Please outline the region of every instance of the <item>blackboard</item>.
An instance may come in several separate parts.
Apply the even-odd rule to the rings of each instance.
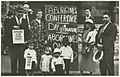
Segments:
[[[74,52],[74,59],[75,57],[72,67],[73,67],[72,70],[77,70],[78,68],[79,67],[75,67],[73,66],[78,66],[78,48],[75,47],[79,47],[77,45],[77,8],[76,6],[68,5],[45,5],[45,23],[47,32],[46,35],[47,40],[50,45],[48,46],[50,46],[54,49],[56,46],[61,44],[62,46],[62,41],[64,37],[68,37],[69,39],[70,44]]]

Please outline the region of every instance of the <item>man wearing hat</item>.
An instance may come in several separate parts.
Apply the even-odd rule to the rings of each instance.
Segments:
[[[30,37],[27,20],[26,20],[22,18],[23,16],[23,9],[19,7],[15,10],[15,14],[9,21],[11,22],[6,22],[5,24],[6,32],[5,30],[6,34],[4,34],[8,36],[5,37],[6,42],[5,43],[9,48],[8,52],[10,56],[11,62],[11,71],[13,75],[16,75],[17,73],[17,61],[19,64],[18,63],[19,67],[18,65],[19,69],[20,70],[18,70],[20,75],[23,75],[25,71],[24,70],[24,59],[23,55],[24,55],[25,44],[23,43],[16,43],[16,45],[13,41],[13,35],[12,31],[15,30],[20,30],[20,29],[24,30],[24,41],[26,42]]]
[[[63,46],[60,48],[61,52],[61,56],[63,57],[65,64],[65,68],[66,74],[69,74],[70,66],[70,65],[73,61],[73,51],[71,47],[69,46],[68,45],[68,37],[64,37],[63,40]]]

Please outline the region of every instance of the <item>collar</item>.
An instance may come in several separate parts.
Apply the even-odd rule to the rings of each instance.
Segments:
[[[36,21],[40,24],[41,23],[41,19],[37,19],[36,17]]]
[[[86,19],[89,19],[91,17],[91,13],[89,16],[86,16]]]
[[[67,48],[68,46],[69,45],[65,46],[67,47],[63,46],[64,47]]]
[[[104,29],[104,31],[111,22],[110,20],[107,24],[105,24]]]
[[[28,48],[30,50],[34,50],[29,48]]]
[[[18,21],[18,17],[16,15],[15,17],[16,21],[19,26],[22,22],[22,16]],[[20,20],[20,21],[19,22],[19,20]]]

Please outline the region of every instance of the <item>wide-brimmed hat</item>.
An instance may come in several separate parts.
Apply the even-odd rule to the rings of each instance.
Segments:
[[[93,24],[93,20],[91,19],[87,19],[86,18],[85,23],[89,23]]]
[[[53,53],[55,54],[57,53],[61,54],[61,53],[60,49],[56,48],[55,49]]]

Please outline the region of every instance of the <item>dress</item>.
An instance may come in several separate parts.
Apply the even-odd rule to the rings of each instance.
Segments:
[[[92,59],[93,56],[94,46],[91,46],[90,49],[89,55],[88,53],[86,57],[86,55],[82,55],[82,57],[80,65],[80,70],[82,71],[95,72],[95,67],[94,69],[95,64]],[[83,37],[83,39],[86,39],[89,34],[89,31],[85,31],[87,32],[84,32]],[[86,49],[83,48],[85,47],[84,45],[81,52],[82,52]],[[91,40],[93,40],[92,38]],[[93,33],[94,33],[94,32],[93,31]]]
[[[31,29],[32,37],[32,41],[34,45],[34,48],[37,53],[38,54],[36,55],[40,57],[40,54],[43,53],[44,49],[43,51],[44,47],[44,41],[43,28],[43,23],[40,19],[40,21],[36,19],[32,21],[31,24]]]
[[[41,67],[42,72],[50,72],[50,60],[52,57],[52,55],[47,55],[45,54],[41,56],[41,64],[40,69]]]

